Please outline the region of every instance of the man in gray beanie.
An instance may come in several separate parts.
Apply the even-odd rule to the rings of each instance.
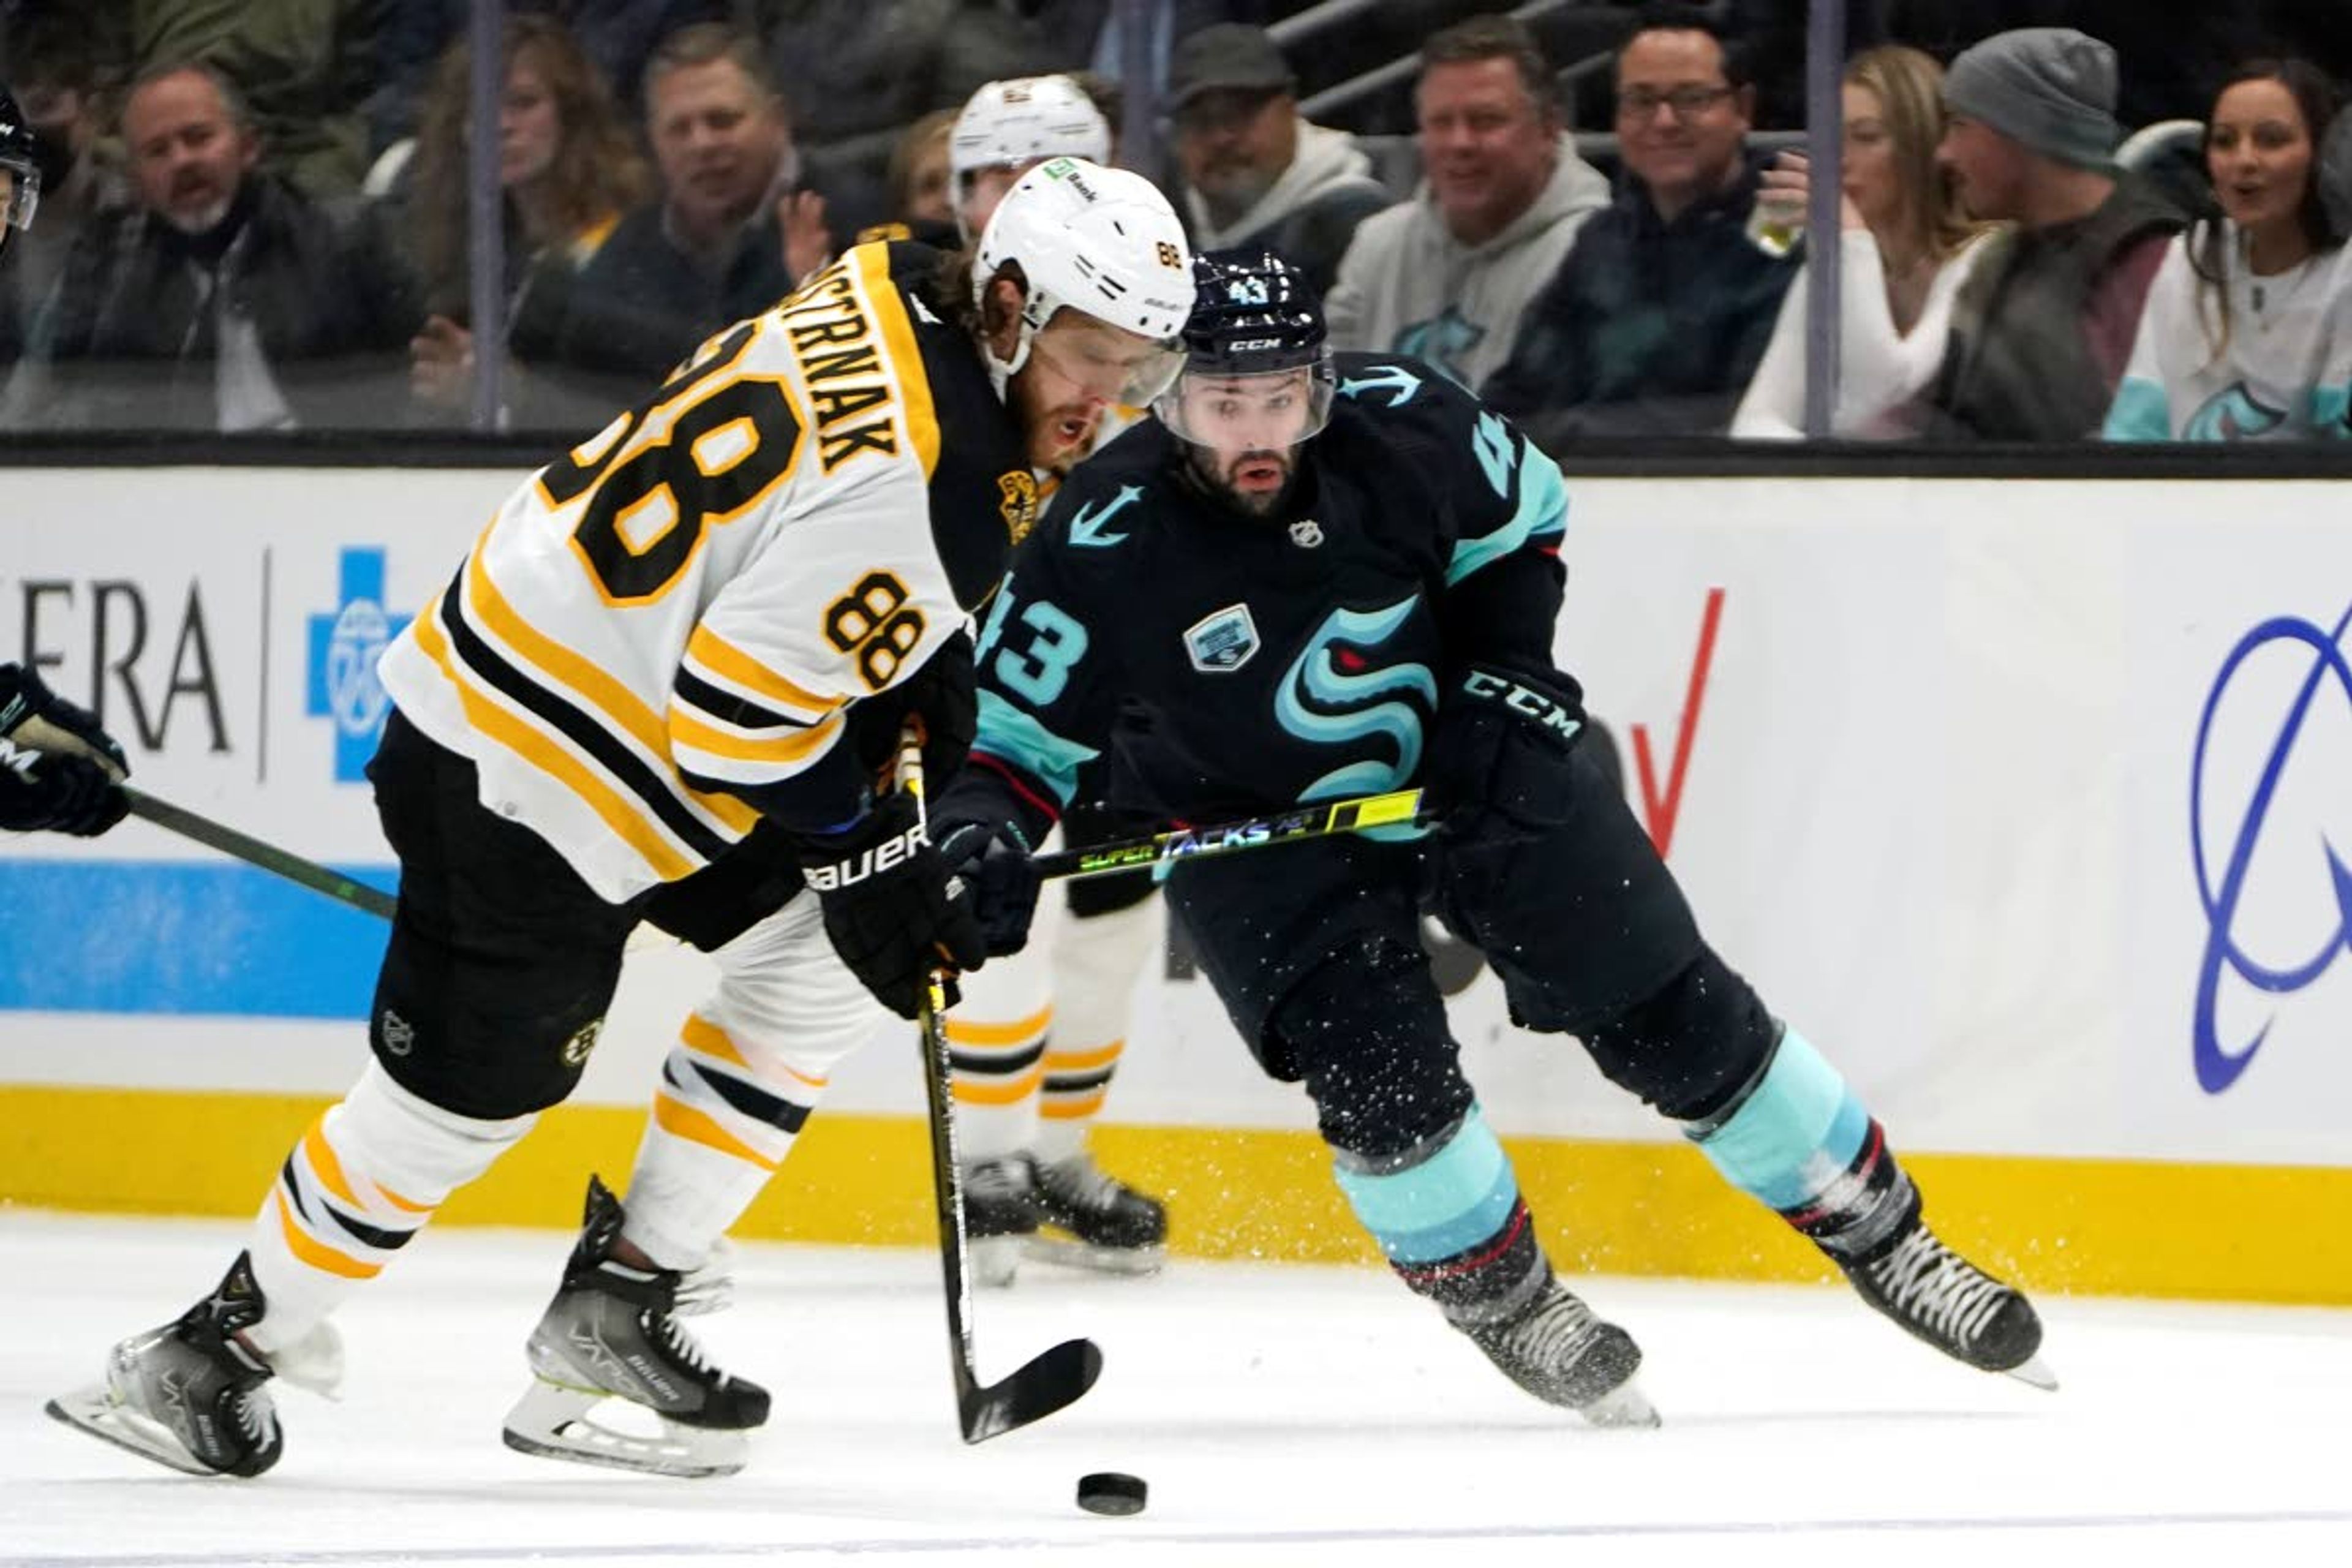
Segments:
[[[2095,436],[2128,357],[2145,299],[2168,239],[2184,217],[2160,192],[2111,163],[2122,132],[2114,114],[2118,85],[2113,49],[2073,29],[2040,27],[2000,33],[1963,51],[1949,67],[1943,89],[1950,121],[1937,153],[1971,216],[2015,226],[1996,239],[1957,300],[1946,360],[1931,395],[1930,435],[1957,439],[2071,440]]]

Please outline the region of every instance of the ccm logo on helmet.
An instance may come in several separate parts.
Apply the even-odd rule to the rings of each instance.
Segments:
[[[1283,341],[1277,338],[1239,340],[1231,344],[1229,352],[1239,353],[1276,349],[1283,346]]]
[[[929,842],[921,824],[913,825],[900,834],[867,848],[853,860],[807,868],[804,878],[809,887],[820,892],[835,891],[891,869],[909,860]]]
[[[1570,716],[1568,708],[1539,692],[1486,671],[1474,670],[1465,675],[1462,689],[1465,695],[1499,705],[1529,719],[1565,744],[1581,729],[1581,721]]]

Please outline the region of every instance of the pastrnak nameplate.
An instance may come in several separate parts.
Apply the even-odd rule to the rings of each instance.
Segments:
[[[1242,668],[1255,654],[1260,646],[1258,634],[1247,605],[1236,605],[1218,610],[1184,632],[1184,641],[1192,667],[1204,673],[1226,673]]]

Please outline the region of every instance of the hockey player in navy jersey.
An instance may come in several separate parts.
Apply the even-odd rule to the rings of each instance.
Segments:
[[[1504,420],[1431,369],[1405,357],[1326,353],[1321,315],[1294,268],[1269,254],[1229,253],[1199,260],[1185,369],[1156,414],[1076,471],[1016,559],[979,638],[980,726],[970,765],[931,818],[943,853],[974,882],[992,947],[1018,941],[1034,899],[1021,853],[1067,803],[1077,770],[1102,757],[1114,808],[1138,818],[1205,822],[1421,784],[1439,819],[1433,834],[1339,837],[1174,866],[1166,891],[1228,1014],[1266,1072],[1306,1086],[1346,1196],[1398,1274],[1527,1392],[1611,1426],[1656,1419],[1633,1383],[1639,1350],[1554,1277],[1505,1155],[1465,1079],[1418,932],[1424,904],[1486,956],[1521,1026],[1579,1037],[1604,1074],[1675,1121],[1723,1173],[1812,1239],[1880,1312],[1966,1364],[2042,1382],[2038,1318],[2025,1298],[1950,1251],[1923,1224],[1920,1194],[1850,1085],[1704,942],[1676,883],[1580,746],[1580,690],[1552,661],[1567,496],[1558,467]]]

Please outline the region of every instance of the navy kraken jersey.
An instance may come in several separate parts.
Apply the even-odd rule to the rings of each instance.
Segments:
[[[1138,426],[1075,471],[1024,546],[983,624],[979,650],[981,718],[975,759],[1004,773],[1041,817],[1071,803],[1080,768],[1105,755],[1109,805],[1124,815],[1194,822],[1404,786],[1418,780],[1427,732],[1450,673],[1471,660],[1549,674],[1567,496],[1557,465],[1472,396],[1420,362],[1391,355],[1339,354],[1330,424],[1303,451],[1298,482],[1276,516],[1254,519],[1213,500],[1183,476],[1181,447],[1156,420]]]

